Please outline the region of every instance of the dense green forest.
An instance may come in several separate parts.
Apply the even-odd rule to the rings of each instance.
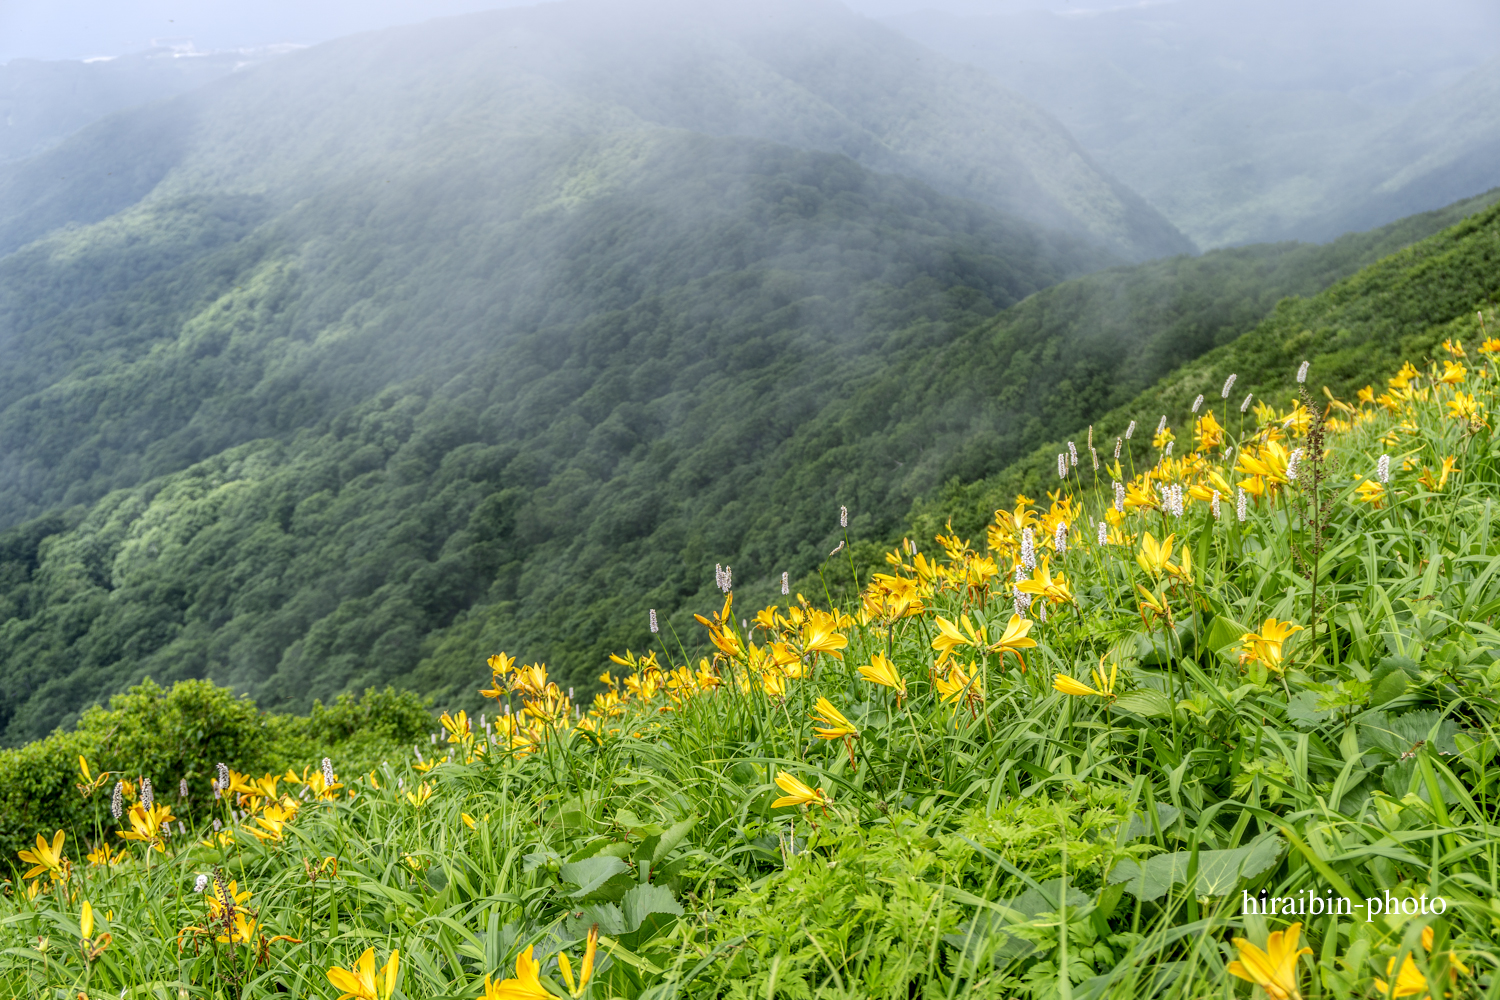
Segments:
[[[678,252],[703,266],[699,279],[522,339],[510,350],[464,353],[459,364],[391,385],[299,431],[297,406],[316,407],[288,389],[275,408],[214,394],[205,373],[234,374],[268,345],[295,358],[296,340],[277,331],[276,308],[295,315],[296,274],[271,266],[260,284],[229,292],[188,329],[199,333],[98,373],[94,401],[121,392],[117,422],[77,425],[104,437],[130,430],[131,393],[202,393],[217,412],[292,412],[285,431],[226,448],[194,465],[18,525],[2,538],[6,605],[0,638],[9,741],[38,737],[91,702],[138,680],[207,677],[253,693],[271,708],[392,682],[456,704],[472,697],[474,667],[496,649],[547,660],[567,683],[587,688],[608,652],[644,643],[648,607],[686,634],[687,615],[711,598],[714,564],[727,563],[748,595],[772,598],[783,570],[806,588],[838,539],[837,506],[849,506],[859,559],[901,529],[911,503],[949,478],[995,473],[1043,442],[1255,324],[1283,294],[1310,293],[1483,205],[1477,201],[1321,247],[1293,244],[1239,249],[1106,271],[1053,286],[985,319],[1023,292],[1065,274],[1072,249],[1017,230],[939,228],[956,206],[912,183],[878,178],[841,159],[735,143],[734,164],[758,147],[763,173],[733,173],[763,242],[749,242],[739,219],[726,214],[721,231],[699,225]],[[872,272],[870,256],[847,248],[884,242],[890,255]],[[628,192],[633,220],[650,201],[648,187]],[[660,184],[680,206],[690,190],[673,177]],[[1006,242],[1035,269],[1029,273],[998,254]],[[711,259],[715,246],[738,255],[739,271]],[[233,236],[233,215],[210,215]],[[616,232],[663,233],[660,223]],[[159,403],[135,401],[143,421]],[[231,255],[255,241],[228,239]],[[81,231],[83,247],[105,242]]]
[[[310,263],[280,224],[254,229],[254,201],[178,202],[53,236],[6,258],[13,399],[0,418],[10,469],[7,514],[52,507],[56,512],[15,529],[4,648],[6,714],[16,738],[35,734],[130,679],[212,676],[282,706],[389,679],[430,691],[475,661],[435,678],[416,671],[428,639],[476,601],[505,608],[524,599],[529,626],[515,640],[541,657],[614,640],[577,619],[559,630],[538,594],[590,580],[591,601],[623,599],[618,567],[647,578],[652,552],[664,609],[700,586],[702,563],[737,552],[738,532],[718,507],[764,497],[755,467],[811,416],[895,351],[941,341],[1039,288],[1111,260],[1103,252],[834,157],[744,140],[661,133],[650,148],[634,137],[637,172],[617,191],[573,207],[511,219],[508,233],[429,215],[423,221],[453,239],[374,242],[364,220],[309,219],[327,259]]]
[[[343,39],[236,72],[181,95],[105,117],[38,156],[0,168],[0,528],[8,528],[0,646],[0,725],[11,743],[41,734],[139,678],[212,677],[282,708],[384,680],[441,695],[470,672],[476,630],[587,683],[603,650],[635,635],[618,606],[670,610],[705,586],[704,567],[725,559],[762,574],[793,559],[805,570],[842,491],[836,476],[793,503],[785,480],[819,444],[811,422],[899,359],[941,344],[1041,288],[1123,262],[1192,246],[1137,197],[1096,169],[1056,121],[982,77],[830,2],[761,5],[754,14],[688,4],[578,18],[575,3],[491,12]],[[866,516],[898,517],[872,500]]]

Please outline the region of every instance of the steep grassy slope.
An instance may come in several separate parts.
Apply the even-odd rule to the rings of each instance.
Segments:
[[[1249,333],[1176,369],[1167,377],[1094,421],[1095,440],[1110,449],[1132,420],[1140,422],[1132,443],[1136,457],[1145,456],[1156,422],[1164,416],[1181,438],[1194,400],[1201,393],[1220,413],[1220,421],[1233,420],[1246,395],[1285,391],[1303,361],[1310,363],[1307,384],[1347,399],[1404,359],[1431,358],[1443,339],[1451,337],[1477,348],[1485,330],[1496,336],[1495,308],[1500,299],[1500,206],[1491,206],[1446,230],[1383,259],[1313,297],[1285,299],[1266,320]],[[1056,455],[1066,446],[1063,438],[1052,439],[1003,472],[966,484],[953,479],[934,499],[919,505],[913,515],[919,531],[928,533],[951,517],[959,530],[974,531],[991,517],[995,508],[1012,502],[1016,492],[1044,489],[1056,481]],[[1231,374],[1238,376],[1228,401],[1221,399],[1221,386]],[[1069,436],[1081,442],[1087,428],[1077,423]]]

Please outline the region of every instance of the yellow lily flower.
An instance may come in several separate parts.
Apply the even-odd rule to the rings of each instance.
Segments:
[[[1027,635],[1034,625],[1033,621],[1013,613],[1007,623],[1001,638],[987,647],[988,651],[1001,653],[1003,663],[1004,652],[1010,652],[1019,660],[1024,672],[1025,662],[1020,649],[1034,648],[1038,643]]]
[[[80,948],[85,961],[91,963],[99,958],[108,948],[112,942],[112,934],[105,932],[95,939],[93,934],[94,926],[94,913],[89,901],[83,901],[80,918]]]
[[[1055,675],[1054,689],[1062,693],[1074,696],[1103,696],[1103,692],[1094,689],[1065,674],[1059,673]]]
[[[103,842],[93,851],[86,854],[86,860],[93,866],[109,866],[117,864],[125,859],[125,853],[114,851],[107,842]]]
[[[66,881],[68,877],[67,863],[62,854],[62,848],[66,838],[63,831],[57,830],[50,846],[41,834],[36,834],[35,851],[22,849],[17,854],[21,861],[34,866],[23,874],[23,879],[30,880],[46,872],[52,881]]]
[[[1062,693],[1074,696],[1092,696],[1113,698],[1119,665],[1117,660],[1107,678],[1099,668],[1091,671],[1093,679],[1098,688],[1090,687],[1065,674],[1057,673],[1054,682],[1054,689]],[[1101,668],[1103,662],[1101,657]]]
[[[246,831],[263,842],[280,842],[283,838],[284,827],[296,814],[296,809],[287,809],[280,805],[274,805],[267,808],[261,816],[256,817],[256,823],[259,829],[246,827]]]
[[[516,969],[517,977],[495,982],[487,975],[484,992],[480,1000],[552,1000],[553,995],[541,985],[539,977],[540,964],[532,958],[533,947],[528,947],[526,951],[517,957]]]
[[[1044,553],[1033,571],[1032,578],[1015,584],[1015,589],[1049,601],[1054,604],[1065,603],[1073,600],[1064,575],[1060,573],[1054,578],[1050,573],[1048,566],[1048,558]]]
[[[956,663],[949,665],[948,673],[936,675],[935,683],[943,702],[956,702],[961,699],[967,701],[971,707],[984,701],[982,680],[977,674],[971,675]]]
[[[763,692],[770,697],[778,699],[785,699],[787,690],[787,675],[779,669],[772,668],[763,671],[760,676],[761,686]]]
[[[413,806],[419,808],[424,805],[431,798],[432,792],[432,788],[427,782],[423,782],[415,792],[410,792],[406,793],[406,797]]]
[[[1386,496],[1385,486],[1373,480],[1363,480],[1356,488],[1357,502],[1367,503],[1377,509],[1383,506]]]
[[[906,684],[893,663],[882,653],[878,652],[872,655],[870,664],[858,667],[858,672],[863,678],[871,682],[894,689],[897,693],[898,703],[906,696]]]
[[[814,719],[823,724],[823,728],[815,728],[816,734],[822,739],[831,741],[847,737],[858,738],[859,732],[826,697],[819,697],[816,703]]]
[[[1290,454],[1278,441],[1267,441],[1256,449],[1254,455],[1247,449],[1240,451],[1235,467],[1236,471],[1253,478],[1263,479],[1273,491],[1276,486],[1288,484],[1289,480],[1286,475]]]
[[[372,946],[362,954],[351,969],[335,967],[327,969],[326,974],[333,987],[343,991],[338,1000],[386,1000],[394,993],[399,971],[399,951],[394,949],[388,960],[377,973],[375,966],[375,950]]]
[[[825,808],[831,804],[831,798],[820,789],[815,789],[805,784],[788,772],[782,771],[777,775],[776,785],[787,794],[773,801],[772,809],[790,805],[801,806],[821,805]]]
[[[1278,671],[1282,669],[1282,660],[1283,644],[1295,632],[1303,630],[1302,626],[1294,624],[1290,621],[1280,622],[1273,618],[1266,618],[1259,633],[1249,632],[1243,634],[1240,641],[1242,645],[1241,663],[1256,661],[1261,662],[1269,668]]]
[[[90,767],[85,757],[80,754],[78,758],[81,780],[75,786],[83,797],[89,797],[105,783],[112,772],[103,772],[96,776],[91,773]]]
[[[1384,980],[1374,977],[1374,983],[1380,996],[1398,998],[1427,995],[1428,989],[1428,982],[1413,960],[1412,954],[1408,952],[1400,969],[1395,978],[1394,988]],[[1397,960],[1392,958],[1387,961],[1386,975],[1391,976]]]
[[[1412,954],[1407,953],[1399,972],[1395,975],[1394,992],[1391,985],[1377,977],[1373,981],[1381,995],[1397,998],[1425,995],[1428,991],[1428,982],[1413,960]],[[1469,968],[1461,962],[1455,952],[1449,951],[1447,955],[1450,979],[1456,982],[1458,976],[1470,974]],[[1421,947],[1428,955],[1432,952],[1435,934],[1431,926],[1422,928],[1421,937]],[[1395,957],[1387,960],[1386,974],[1389,978],[1395,970]]]
[[[1300,922],[1291,925],[1285,932],[1271,931],[1264,951],[1244,938],[1236,938],[1232,941],[1239,953],[1239,960],[1230,962],[1225,970],[1231,974],[1261,987],[1272,1000],[1301,1000],[1298,984],[1297,960],[1301,955],[1313,953],[1310,948],[1297,949],[1302,926]]]
[[[444,712],[440,718],[440,722],[448,733],[448,741],[453,742],[465,742],[473,737],[472,731],[466,712],[461,710],[455,715]]]
[[[1443,490],[1450,475],[1456,472],[1461,473],[1463,470],[1456,466],[1456,457],[1449,455],[1442,460],[1441,473],[1437,483],[1437,491]]]
[[[1463,365],[1452,361],[1444,360],[1444,374],[1435,380],[1439,384],[1458,384],[1465,381],[1466,369]]]
[[[1167,568],[1176,534],[1169,534],[1163,542],[1159,543],[1150,532],[1145,532],[1142,539],[1142,547],[1136,556],[1136,560],[1143,570],[1154,579],[1159,577]]]
[[[1191,559],[1191,549],[1184,545],[1181,552],[1180,564],[1167,564],[1163,567],[1167,574],[1172,576],[1192,586],[1193,581]]]
[[[155,804],[148,811],[142,803],[138,802],[125,814],[133,829],[117,831],[118,835],[125,839],[145,843],[148,847],[164,853],[165,849],[161,832],[162,824],[176,820],[168,805]]]
[[[1195,422],[1194,434],[1198,442],[1198,450],[1207,451],[1220,446],[1224,441],[1225,429],[1218,423],[1214,413],[1211,409]]]
[[[1137,583],[1137,589],[1144,599],[1139,605],[1140,613],[1144,622],[1149,626],[1148,609],[1151,615],[1167,620],[1169,627],[1174,627],[1173,617],[1169,606],[1164,595],[1159,597]]]
[[[837,620],[831,613],[814,611],[802,628],[802,652],[807,653],[823,653],[842,661],[842,649],[846,647],[848,642],[847,636],[835,631]]]
[[[234,914],[230,931],[226,934],[220,934],[215,938],[219,943],[248,944],[253,942],[258,921],[247,916],[246,912],[237,910]]]
[[[961,645],[983,648],[985,644],[984,638],[978,634],[967,615],[963,615],[956,624],[939,615],[934,619],[940,633],[932,640],[931,647],[941,653],[938,662],[939,667],[948,661],[954,648]]]
[[[1472,393],[1466,394],[1459,391],[1446,405],[1449,411],[1448,416],[1453,419],[1461,420],[1473,426],[1479,426],[1484,423],[1483,412],[1483,404],[1477,401]]]

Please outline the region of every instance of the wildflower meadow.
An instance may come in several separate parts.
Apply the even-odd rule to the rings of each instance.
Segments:
[[[1430,361],[1409,364],[1349,399],[1334,398],[1304,364],[1276,400],[1209,385],[1177,428],[1149,413],[1109,437],[1090,432],[1058,455],[1054,484],[997,510],[983,537],[901,539],[878,572],[861,577],[845,544],[825,561],[819,592],[800,594],[784,576],[775,606],[743,607],[730,568],[719,568],[722,604],[701,611],[697,636],[652,621],[650,648],[618,651],[590,702],[550,681],[547,668],[490,650],[482,713],[445,712],[435,734],[362,762],[317,756],[283,773],[244,773],[238,760],[204,761],[195,775],[102,773],[81,756],[73,789],[91,822],[41,831],[15,858],[0,906],[0,983],[10,996],[88,998],[775,998],[1438,997],[1500,997],[1500,826],[1497,821],[1500,570],[1497,341],[1477,317]]]

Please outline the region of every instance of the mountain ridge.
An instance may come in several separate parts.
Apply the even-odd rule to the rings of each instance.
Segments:
[[[759,6],[754,18],[738,15],[733,4],[667,6],[644,18],[610,4],[571,2],[487,12],[347,38],[296,52],[151,107],[177,115],[175,132],[162,123],[151,139],[158,152],[150,169],[130,168],[133,185],[109,180],[130,146],[117,132],[129,126],[130,114],[110,118],[111,137],[80,135],[21,169],[0,169],[0,201],[24,207],[0,216],[0,246],[13,248],[68,220],[56,211],[39,215],[32,208],[58,176],[79,171],[71,190],[103,184],[121,192],[109,205],[118,210],[152,178],[159,197],[198,193],[203,186],[290,196],[367,169],[390,169],[413,149],[431,154],[437,143],[459,159],[481,138],[666,126],[763,139],[845,155],[884,172],[900,172],[1042,225],[1086,236],[1130,258],[1188,251],[1193,246],[1132,192],[1101,173],[1053,118],[977,73],[922,49],[893,31],[827,2]],[[882,95],[849,90],[849,77]],[[342,81],[364,80],[357,94]]]

